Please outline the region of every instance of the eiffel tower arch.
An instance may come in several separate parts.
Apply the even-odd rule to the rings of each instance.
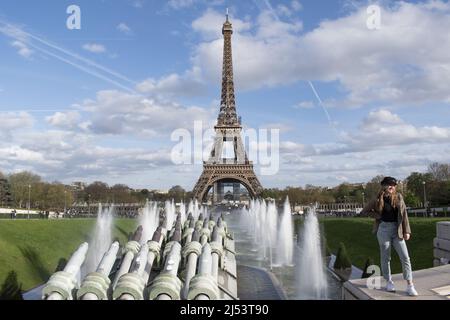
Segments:
[[[224,41],[222,79],[221,104],[216,126],[214,127],[216,134],[213,147],[208,160],[203,163],[203,171],[193,190],[193,196],[201,202],[204,202],[209,191],[215,184],[222,183],[240,183],[247,189],[251,197],[257,197],[262,191],[262,187],[253,169],[253,163],[249,160],[245,151],[241,136],[242,127],[240,117],[237,116],[235,101],[232,55],[231,36],[233,32],[232,25],[229,21],[227,14],[222,30]]]
[[[251,164],[247,165],[233,166],[228,165],[224,166],[218,165],[209,165],[205,164],[203,172],[198,181],[193,191],[195,197],[200,201],[205,201],[207,195],[211,188],[217,183],[239,183],[244,186],[252,197],[256,197],[262,192],[262,187],[253,171],[253,167]]]

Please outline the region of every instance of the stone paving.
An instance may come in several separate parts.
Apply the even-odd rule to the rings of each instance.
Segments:
[[[392,276],[397,291],[393,293],[384,290],[385,280],[381,280],[382,289],[369,289],[366,284],[367,279],[356,279],[345,282],[343,288],[343,295],[345,300],[431,300],[450,300],[450,264],[443,266],[415,271],[413,273],[415,287],[419,295],[415,297],[408,296],[406,292],[406,281],[403,280],[402,274],[397,274]]]

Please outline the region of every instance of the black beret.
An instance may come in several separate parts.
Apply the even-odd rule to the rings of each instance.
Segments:
[[[381,181],[381,185],[397,185],[397,180],[395,178],[391,177],[386,177]]]

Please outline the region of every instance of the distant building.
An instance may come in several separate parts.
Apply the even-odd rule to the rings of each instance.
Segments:
[[[149,192],[156,194],[167,194],[170,192],[167,190],[152,190]]]
[[[82,191],[87,187],[87,183],[83,182],[75,181],[77,182],[73,182],[71,186],[73,190],[73,191],[77,192]]]

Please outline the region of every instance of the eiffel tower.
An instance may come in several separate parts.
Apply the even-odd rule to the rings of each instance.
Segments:
[[[237,116],[235,102],[232,55],[231,36],[233,32],[232,25],[229,21],[227,12],[225,24],[223,24],[222,32],[224,39],[221,102],[220,111],[215,129],[216,134],[212,151],[208,160],[203,162],[203,171],[193,190],[193,196],[200,202],[204,202],[211,187],[214,188],[214,197],[213,201],[217,201],[224,193],[224,186],[232,184],[233,188],[234,200],[238,200],[237,195],[239,192],[241,184],[247,189],[251,197],[257,197],[262,191],[262,187],[254,171],[252,162],[248,160],[241,137],[242,126],[240,117]]]

